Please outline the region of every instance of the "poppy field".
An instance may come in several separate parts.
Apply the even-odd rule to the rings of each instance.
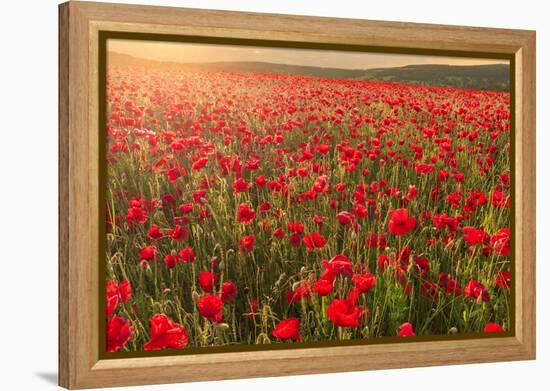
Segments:
[[[106,348],[107,352],[179,349],[216,346],[335,341],[383,338],[503,332],[511,329],[510,172],[510,93],[367,81],[316,78],[293,75],[109,67],[107,72],[106,143],[106,290]]]

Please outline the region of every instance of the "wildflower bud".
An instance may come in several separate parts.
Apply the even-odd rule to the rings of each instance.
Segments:
[[[195,291],[193,291],[192,294],[192,299],[195,303],[199,301],[200,299],[200,295]]]
[[[227,331],[229,329],[229,325],[226,323],[219,323],[214,325],[217,330],[223,331]]]
[[[213,256],[210,262],[210,265],[212,270],[216,270],[218,266],[218,259],[215,255],[214,258]]]
[[[153,276],[153,272],[151,268],[147,262],[146,265],[142,265],[145,267],[145,272],[147,276],[151,277]]]

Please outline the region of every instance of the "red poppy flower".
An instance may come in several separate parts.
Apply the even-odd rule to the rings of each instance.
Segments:
[[[255,179],[256,185],[259,189],[260,188],[264,187],[267,183],[267,182],[266,178],[263,175],[256,177],[256,181]]]
[[[255,239],[254,235],[246,235],[241,238],[240,243],[240,247],[242,252],[246,253],[251,252],[253,248],[255,243]]]
[[[435,227],[443,229],[447,229],[451,232],[455,232],[456,228],[458,227],[459,223],[458,219],[451,217],[450,217],[445,213],[441,214],[437,214],[433,216],[433,222]]]
[[[348,226],[354,223],[355,220],[353,214],[349,212],[345,211],[343,211],[337,214],[337,218],[340,224],[345,225],[343,226]]]
[[[369,216],[368,209],[368,208],[363,205],[364,204],[356,204],[353,209],[353,214],[359,219],[364,219],[368,217]]]
[[[408,191],[405,197],[405,198],[407,201],[411,201],[415,199],[418,195],[418,188],[414,185],[409,185]]]
[[[438,174],[438,180],[440,181],[444,181],[448,179],[449,178],[449,174],[448,171],[444,170],[440,170]]]
[[[498,191],[494,191],[491,195],[491,202],[493,206],[503,208],[509,208],[510,206],[510,197],[505,194],[505,193]]]
[[[166,255],[163,261],[166,266],[171,269],[174,268],[177,262],[177,256],[171,255],[173,254],[170,254]]]
[[[302,234],[304,230],[304,224],[302,224],[294,222],[288,222],[287,225],[288,230],[291,232],[299,234]]]
[[[302,235],[301,233],[294,233],[289,236],[289,240],[290,244],[292,247],[296,247],[300,245],[301,241]]]
[[[122,302],[126,302],[130,300],[132,296],[132,290],[131,283],[127,280],[122,280],[118,285],[118,291],[120,295]]]
[[[486,203],[487,199],[483,192],[482,192],[478,190],[475,190],[471,192],[466,201],[466,203],[463,207],[463,210],[467,212],[475,212],[476,208],[483,205]]]
[[[162,238],[164,236],[157,225],[152,225],[150,229],[148,231],[147,236],[149,240],[158,240]]]
[[[487,235],[483,229],[477,229],[473,227],[467,226],[462,228],[462,232],[464,235],[464,240],[471,246],[472,246],[485,243],[488,236]]]
[[[460,201],[462,197],[462,192],[458,191],[454,192],[447,195],[447,200],[451,205],[456,207],[460,206]],[[437,188],[438,190],[440,189],[438,188]]]
[[[437,297],[439,290],[438,284],[432,281],[424,281],[421,285],[421,293],[423,296],[431,298],[431,299],[435,299]]]
[[[314,231],[313,233],[305,235],[302,240],[306,246],[306,251],[309,252],[313,251],[316,248],[323,248],[326,244],[326,240],[323,235],[318,234]]]
[[[223,304],[222,300],[219,296],[210,294],[204,296],[200,299],[197,304],[200,314],[204,317],[216,323],[220,322],[222,319],[222,314]]]
[[[489,292],[487,290],[484,285],[471,278],[465,287],[464,292],[464,297],[471,297],[484,302],[489,302],[490,298]]]
[[[148,216],[147,212],[143,209],[139,207],[132,207],[127,210],[126,220],[129,226],[131,226],[135,223],[141,224],[142,225],[147,221],[148,217]]]
[[[438,281],[440,286],[444,288],[446,294],[453,294],[456,296],[460,296],[462,292],[459,281],[457,280],[452,279],[450,275],[442,272],[439,277]]]
[[[414,265],[421,275],[424,275],[428,273],[430,269],[429,266],[429,260],[424,257],[415,257],[414,260]]]
[[[253,298],[251,299],[250,300],[249,307],[249,311],[248,313],[244,313],[247,315],[248,319],[252,320],[257,312],[258,310],[258,300],[257,298]]]
[[[386,237],[386,233],[383,233],[379,235],[373,232],[369,232],[369,237],[365,240],[365,244],[373,248],[378,248],[382,250],[384,250],[387,246]]]
[[[174,195],[167,193],[169,194],[164,194],[161,198],[161,203],[162,207],[172,207],[176,202],[176,198]]]
[[[144,247],[140,251],[140,259],[143,260],[154,260],[156,257],[157,251],[157,247],[153,245],[152,245]]]
[[[360,327],[360,321],[362,317],[363,313],[363,309],[355,305],[352,300],[346,299],[334,299],[331,304],[327,307],[326,313],[328,317],[336,326],[343,327]]]
[[[204,157],[199,159],[192,164],[192,169],[196,171],[197,171],[204,167],[208,162],[208,158],[206,157]]]
[[[171,320],[164,314],[155,314],[150,320],[151,335],[149,341],[144,346],[144,350],[177,349],[185,348],[188,344],[188,335],[185,329],[179,324]]]
[[[463,173],[457,172],[454,174],[454,178],[457,182],[462,183],[464,181],[465,177],[465,175]]]
[[[193,211],[194,205],[191,203],[187,203],[179,206],[179,210],[181,214],[187,214]]]
[[[317,215],[314,215],[313,220],[314,223],[319,226],[319,230],[320,228],[320,227],[323,223],[325,219],[325,217]]]
[[[296,170],[296,174],[300,177],[304,178],[308,177],[309,173],[309,171],[308,169],[304,167],[301,167]],[[289,175],[290,177],[290,174]]]
[[[192,247],[188,247],[179,251],[178,255],[182,262],[187,263],[194,262],[195,256],[195,255],[194,251]]]
[[[495,253],[502,256],[508,256],[510,249],[510,228],[502,228],[496,233],[491,236],[490,241],[492,246]]]
[[[500,325],[496,323],[488,323],[484,328],[483,332],[486,333],[501,333],[505,332],[504,328]]]
[[[509,184],[510,180],[510,177],[508,173],[504,172],[499,175],[499,179],[505,184]]]
[[[329,295],[332,291],[334,287],[332,282],[328,280],[323,279],[319,279],[314,283],[313,288],[315,292],[321,296],[325,296]]]
[[[318,154],[326,155],[330,151],[331,145],[329,144],[321,144],[316,147],[316,152],[320,153]]]
[[[176,183],[177,179],[186,174],[185,169],[177,167],[170,168],[167,172],[168,181],[171,183]]]
[[[250,160],[245,164],[245,168],[251,171],[253,171],[258,170],[260,165],[260,161],[258,160]]]
[[[360,274],[356,274],[352,277],[352,281],[359,291],[360,293],[364,293],[369,291],[376,283],[376,278],[373,274],[366,272],[368,273]]]
[[[251,185],[247,182],[241,177],[240,176],[233,184],[233,188],[235,193],[239,193],[247,191],[249,188],[250,190]]]
[[[197,216],[199,220],[208,220],[210,217],[210,210],[205,208],[200,210],[198,216]]]
[[[275,327],[272,333],[273,336],[282,340],[286,340],[291,339],[296,342],[300,341],[300,319],[296,318],[289,318],[279,322]]]
[[[275,229],[273,233],[273,237],[276,237],[280,239],[283,239],[285,235],[284,229],[280,227],[276,229]]]
[[[106,337],[106,341],[107,345],[106,348],[107,352],[115,352],[123,348],[125,344],[129,341],[133,334],[134,330],[133,326],[129,324],[128,319],[115,315],[107,321]]]
[[[189,237],[189,231],[184,227],[179,225],[175,225],[174,229],[169,229],[167,230],[167,234],[174,240],[178,241],[179,242]]]
[[[426,164],[419,163],[415,164],[415,171],[420,174],[426,174],[430,173],[435,169],[435,165],[433,164]]]
[[[207,194],[206,190],[198,190],[194,192],[192,196],[193,199],[196,204],[203,205],[206,201],[206,194]]]
[[[460,282],[456,280],[450,279],[445,287],[445,293],[448,294],[452,294],[455,296],[460,296],[462,293]]]
[[[510,287],[511,282],[510,277],[510,272],[506,271],[499,271],[497,275],[495,282],[496,286],[502,289],[509,289]]]
[[[345,256],[340,254],[332,258],[329,262],[323,261],[323,265],[325,268],[325,272],[321,278],[331,281],[338,275],[343,275],[349,277],[353,275],[352,263],[350,259]]]
[[[398,336],[403,337],[410,337],[415,336],[415,335],[412,323],[404,322],[399,328],[398,332]]]
[[[308,282],[304,281],[299,284],[299,286],[294,290],[288,290],[286,293],[286,300],[288,304],[296,303],[302,300],[308,300],[311,296],[311,288]]]
[[[222,284],[220,297],[225,304],[234,300],[237,294],[237,289],[234,284],[230,281],[227,281]]]
[[[326,175],[321,175],[316,179],[312,188],[312,190],[318,193],[324,193],[328,191],[328,179]]]
[[[346,184],[344,183],[339,183],[335,185],[335,190],[338,192],[343,192],[346,188]]]
[[[237,219],[240,222],[244,224],[248,224],[252,222],[255,216],[255,212],[254,209],[250,209],[249,205],[245,203],[241,203],[238,208]]]
[[[204,271],[199,273],[199,277],[198,278],[199,284],[203,290],[203,291],[208,292],[212,292],[213,288],[217,283],[219,279],[219,275],[217,273],[207,272],[209,271]]]
[[[409,216],[408,210],[403,208],[404,209],[399,209],[393,210],[389,212],[390,218],[388,229],[389,232],[397,236],[405,235],[416,227],[416,218]]]
[[[118,291],[118,287],[116,281],[112,280],[108,280],[106,283],[106,311],[107,317],[110,317],[113,313],[118,305],[120,299]]]

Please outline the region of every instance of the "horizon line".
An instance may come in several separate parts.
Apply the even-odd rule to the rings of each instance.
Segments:
[[[106,55],[113,54],[117,54],[140,60],[169,64],[193,65],[208,64],[224,64],[247,63],[268,64],[310,68],[331,69],[336,69],[350,71],[364,71],[382,69],[403,68],[411,66],[448,66],[465,68],[501,65],[509,67],[510,63],[504,63],[497,60],[493,63],[483,64],[475,64],[469,65],[459,64],[425,63],[412,63],[404,65],[388,66],[380,66],[369,68],[342,68],[331,66],[297,64],[273,62],[269,61],[255,61],[247,60],[237,61],[233,60],[225,61],[206,61],[194,62],[171,60],[158,60],[126,53],[114,50],[108,50]]]

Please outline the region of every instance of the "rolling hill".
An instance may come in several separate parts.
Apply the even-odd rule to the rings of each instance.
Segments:
[[[164,62],[135,57],[128,55],[109,51],[108,60],[110,66],[126,66],[163,69],[177,69],[191,71],[223,71],[249,73],[272,73],[290,75],[294,74],[304,76],[343,79],[383,81],[422,85],[442,86],[502,91],[509,91],[509,64],[497,64],[470,66],[442,65],[434,64],[410,65],[401,67],[366,69],[354,69],[332,68],[283,64],[264,62],[219,62],[197,63]]]
[[[427,64],[425,65],[410,65],[402,67],[370,69],[365,71],[363,75],[359,78],[363,80],[371,80],[397,82],[404,83],[424,85],[432,85],[490,90],[505,91],[509,90],[509,64],[496,64],[469,66],[443,65],[435,64]]]

